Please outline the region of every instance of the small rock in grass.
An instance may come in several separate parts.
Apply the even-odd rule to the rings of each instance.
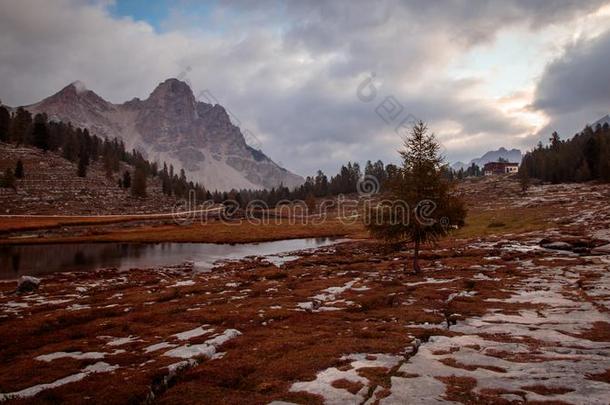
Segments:
[[[19,279],[16,291],[19,294],[30,292],[37,290],[40,284],[40,279],[34,277],[28,276],[23,276]]]
[[[583,255],[586,255],[591,253],[591,249],[590,249],[586,247],[575,247],[572,251],[575,253]]]
[[[574,247],[573,246],[572,244],[566,242],[556,241],[558,242],[542,243],[541,246],[542,247],[546,249],[557,250],[572,251]]]

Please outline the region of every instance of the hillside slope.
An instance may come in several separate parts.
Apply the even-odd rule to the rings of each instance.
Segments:
[[[0,143],[0,169],[3,173],[6,168],[14,168],[18,159],[23,161],[25,174],[24,178],[16,181],[16,190],[4,188],[0,188],[0,214],[51,214],[90,215],[170,212],[177,200],[162,194],[160,180],[148,178],[148,192],[146,198],[136,198],[130,195],[130,190],[118,187],[118,178],[116,173],[112,179],[107,178],[101,162],[91,162],[85,178],[77,176],[77,165],[52,152],[44,152],[39,149]],[[133,167],[122,163],[120,174],[127,170],[133,173]]]

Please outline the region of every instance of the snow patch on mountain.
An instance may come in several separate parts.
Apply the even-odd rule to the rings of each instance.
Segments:
[[[79,80],[75,81],[70,84],[75,88],[76,92],[80,94],[85,92],[88,90],[85,84]]]

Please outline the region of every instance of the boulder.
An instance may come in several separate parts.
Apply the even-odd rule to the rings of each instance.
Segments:
[[[16,291],[19,294],[23,293],[30,292],[37,290],[40,284],[40,279],[34,277],[28,276],[23,276],[19,279]]]
[[[594,243],[592,239],[587,237],[579,236],[564,235],[553,239],[547,238],[542,239],[539,243],[540,247],[545,247],[545,245],[549,245],[557,243],[566,243],[570,245],[574,248],[579,248],[581,247],[586,248],[590,248],[594,247]],[[555,249],[558,250],[564,250],[562,249]],[[552,247],[549,249],[553,249]]]
[[[587,255],[591,253],[591,249],[587,247],[575,247],[572,252],[583,255]]]
[[[545,248],[546,249],[557,250],[572,251],[574,247],[572,244],[565,242],[559,241],[555,241],[557,242],[541,243],[541,247]]]
[[[591,253],[595,255],[610,255],[610,244],[606,244],[606,245],[599,246],[591,250]]]

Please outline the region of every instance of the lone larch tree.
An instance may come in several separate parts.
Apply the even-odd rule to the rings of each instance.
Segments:
[[[421,121],[413,126],[409,135],[405,137],[403,149],[399,151],[402,161],[402,167],[390,178],[385,183],[382,200],[365,212],[365,224],[370,233],[375,237],[392,242],[412,243],[414,251],[413,260],[414,273],[420,273],[419,254],[422,245],[434,242],[447,235],[451,229],[464,224],[466,210],[463,201],[454,193],[453,182],[443,176],[444,159],[440,153],[440,146],[433,134],[429,132],[425,123]]]

